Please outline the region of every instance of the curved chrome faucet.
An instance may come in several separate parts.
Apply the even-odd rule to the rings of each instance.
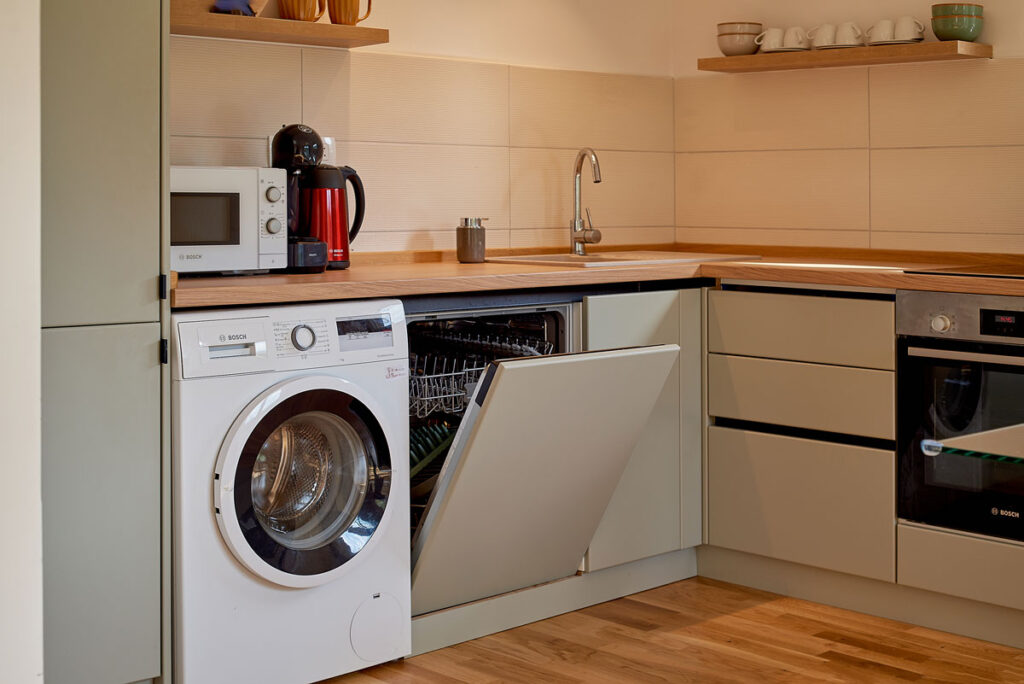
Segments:
[[[584,147],[578,153],[575,161],[574,176],[574,215],[570,227],[570,234],[573,254],[582,256],[586,255],[585,245],[597,243],[601,240],[601,232],[593,228],[589,210],[587,208],[587,220],[589,228],[584,224],[581,207],[581,184],[582,168],[584,160],[589,157],[591,164],[594,183],[601,183],[600,167],[597,156],[592,148]]]

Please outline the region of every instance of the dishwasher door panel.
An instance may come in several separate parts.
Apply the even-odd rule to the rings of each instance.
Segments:
[[[624,349],[497,361],[490,365],[463,420],[413,544],[413,615],[418,615],[574,575],[679,353],[677,344]]]

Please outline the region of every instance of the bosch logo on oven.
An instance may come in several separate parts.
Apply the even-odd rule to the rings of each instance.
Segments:
[[[1005,517],[1015,519],[1020,519],[1021,515],[1020,512],[1012,510],[997,508],[999,507],[993,507],[991,510],[992,515],[1001,517]]]

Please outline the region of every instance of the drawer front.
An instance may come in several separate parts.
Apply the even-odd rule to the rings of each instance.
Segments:
[[[713,354],[708,354],[708,412],[713,416],[885,439],[894,439],[895,376],[894,372]]]
[[[1024,610],[1024,586],[1020,581],[1024,574],[1024,545],[992,540],[900,523],[898,527],[899,583],[914,587],[1017,609]]]
[[[889,370],[895,369],[894,302],[885,301],[718,290],[709,292],[708,349],[712,352]]]
[[[894,452],[716,427],[710,427],[708,445],[708,503],[709,543],[717,546],[890,582],[895,581],[895,571]]]

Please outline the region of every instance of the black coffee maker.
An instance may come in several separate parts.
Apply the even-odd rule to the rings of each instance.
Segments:
[[[351,167],[336,167],[323,164],[324,148],[323,140],[313,129],[302,124],[284,126],[275,136],[272,145],[272,165],[288,170],[288,225],[290,242],[317,241],[325,245],[327,257],[327,268],[342,269],[348,267],[350,262],[350,244],[359,232],[365,209],[365,195],[361,179]],[[355,193],[353,223],[349,225],[347,187],[350,183]]]

